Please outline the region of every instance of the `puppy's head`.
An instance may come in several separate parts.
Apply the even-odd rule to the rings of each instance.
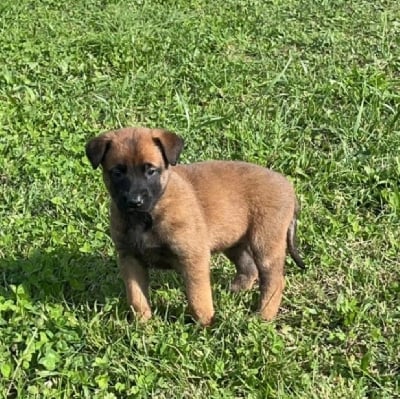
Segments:
[[[107,132],[89,141],[86,146],[86,154],[94,169],[102,165],[104,182],[113,200],[121,212],[150,212],[153,208],[162,194],[168,181],[169,166],[176,164],[183,147],[183,139],[174,133],[159,129],[135,128],[123,128],[123,129]]]

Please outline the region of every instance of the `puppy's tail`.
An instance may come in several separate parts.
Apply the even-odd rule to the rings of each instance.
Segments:
[[[296,204],[294,213],[293,218],[289,226],[287,233],[287,243],[288,251],[299,268],[305,269],[306,267],[304,263],[299,254],[296,243],[297,216],[298,216],[300,208],[298,203],[296,200]]]

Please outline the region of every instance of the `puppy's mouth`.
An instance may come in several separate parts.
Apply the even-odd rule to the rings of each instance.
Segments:
[[[126,212],[130,214],[139,213],[148,213],[151,209],[148,207],[142,206],[140,207],[127,207],[125,208]]]
[[[147,199],[146,201],[128,201],[123,205],[124,211],[130,214],[141,213],[147,213],[151,211],[153,209],[154,205],[153,201]]]
[[[147,195],[143,196],[139,195],[135,195],[127,197],[126,195],[121,195],[113,198],[119,210],[123,214],[133,215],[136,214],[149,213],[153,210],[157,203],[160,197],[156,196]]]

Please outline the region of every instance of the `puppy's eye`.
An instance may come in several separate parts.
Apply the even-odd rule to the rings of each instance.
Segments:
[[[115,168],[111,170],[110,173],[112,177],[117,179],[123,176],[124,172],[119,168]]]
[[[148,177],[152,177],[156,175],[159,171],[158,168],[155,167],[151,165],[146,165],[145,170],[145,175]]]

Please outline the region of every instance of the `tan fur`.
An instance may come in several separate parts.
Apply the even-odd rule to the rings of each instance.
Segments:
[[[189,306],[194,317],[203,325],[208,325],[213,321],[214,313],[210,280],[210,257],[213,252],[223,251],[237,267],[237,273],[232,284],[232,290],[250,289],[256,281],[260,280],[260,314],[263,319],[270,320],[278,313],[284,286],[284,261],[286,253],[288,229],[295,217],[296,199],[292,185],[280,174],[259,166],[242,162],[224,161],[211,161],[186,165],[168,166],[159,147],[154,144],[154,137],[163,138],[164,131],[156,129],[126,128],[102,135],[99,139],[113,142],[102,160],[105,184],[109,188],[108,170],[115,164],[137,165],[149,163],[162,168],[161,181],[164,192],[150,213],[153,221],[152,229],[143,233],[143,241],[147,250],[145,259],[138,257],[127,248],[126,243],[134,232],[115,204],[111,202],[111,233],[117,249],[122,276],[125,282],[129,304],[141,319],[146,320],[152,316],[148,296],[148,266],[162,267],[171,266],[181,273],[184,279]],[[162,146],[168,150],[174,151],[169,142],[172,136],[166,136]],[[160,246],[168,247],[168,256],[157,256]]]

